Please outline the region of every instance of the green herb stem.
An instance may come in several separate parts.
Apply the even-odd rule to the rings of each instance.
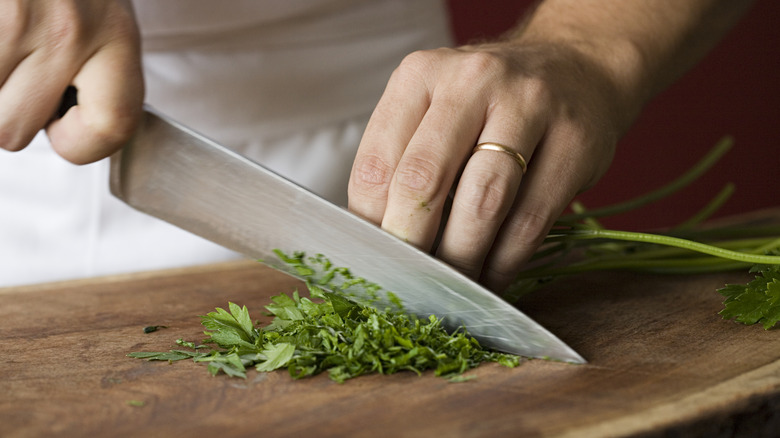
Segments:
[[[753,264],[748,263],[711,257],[687,258],[637,259],[629,257],[613,258],[605,260],[592,261],[576,264],[528,270],[520,273],[516,279],[524,279],[553,277],[607,270],[627,270],[645,272],[675,274],[688,274],[714,272],[746,268]]]
[[[606,239],[656,244],[680,248],[711,255],[716,257],[753,264],[780,264],[780,256],[751,254],[727,249],[685,239],[665,235],[602,229],[579,229],[575,230],[558,230],[548,237],[548,241],[563,240]]]
[[[780,225],[775,224],[765,225],[754,224],[746,226],[745,225],[735,226],[721,226],[709,228],[691,229],[682,230],[680,229],[673,229],[663,234],[685,239],[702,241],[707,240],[717,240],[727,238],[736,238],[780,236]]]
[[[611,216],[633,210],[664,198],[687,186],[698,178],[713,166],[733,145],[733,139],[730,137],[725,137],[718,142],[708,154],[693,167],[677,179],[666,185],[654,191],[627,201],[609,206],[581,213],[577,213],[561,216],[560,221],[565,222],[575,222],[587,218],[595,218]]]
[[[732,183],[728,183],[721,190],[707,205],[687,220],[673,228],[676,230],[683,230],[690,229],[700,224],[709,218],[722,207],[725,203],[733,194],[735,190],[735,185]]]
[[[678,258],[693,257],[697,256],[697,252],[684,248],[666,246],[660,247],[653,245],[637,244],[633,243],[631,244],[626,244],[626,248],[618,254],[614,254],[611,256],[620,258],[630,257],[634,259],[667,258]],[[744,253],[757,254],[763,254],[780,246],[780,242],[776,237],[768,238],[764,237],[762,238],[757,238],[726,240],[713,242],[711,245],[721,248]]]

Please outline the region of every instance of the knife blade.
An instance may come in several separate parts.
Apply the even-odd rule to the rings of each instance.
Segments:
[[[546,357],[566,362],[585,363],[581,356],[542,326],[505,301],[444,263],[341,207],[335,205],[243,156],[239,155],[147,106],[140,127],[127,145],[111,157],[110,186],[112,194],[136,209],[299,278],[297,272],[282,262],[273,250],[279,250],[287,254],[304,251],[309,255],[323,254],[336,266],[348,267],[351,273],[394,293],[408,311],[424,317],[431,314],[443,317],[445,328],[452,330],[462,326],[483,345],[497,350],[529,357]]]

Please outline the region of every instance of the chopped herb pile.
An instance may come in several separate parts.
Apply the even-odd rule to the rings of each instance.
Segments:
[[[246,378],[246,368],[254,366],[260,373],[286,368],[292,377],[298,379],[327,371],[332,379],[339,382],[368,373],[389,374],[406,370],[420,374],[426,370],[434,370],[435,375],[449,378],[453,381],[464,381],[462,373],[484,362],[497,362],[508,367],[518,366],[520,357],[486,350],[463,329],[448,334],[441,325],[442,320],[432,315],[425,319],[407,314],[401,309],[380,309],[352,301],[343,294],[326,291],[310,281],[308,285],[312,299],[300,296],[296,290],[291,296],[284,294],[276,295],[266,308],[274,317],[270,324],[262,328],[254,325],[246,308],[230,302],[227,310],[219,308],[201,318],[207,337],[203,344],[215,344],[217,348],[181,341],[176,342],[188,350],[177,349],[166,352],[130,352],[129,357],[151,360],[172,361],[191,358],[197,362],[207,362],[212,376],[222,372],[230,376]],[[284,259],[301,269],[306,269],[302,253]],[[348,272],[340,269],[340,275],[348,280],[343,284],[355,285]],[[323,262],[323,257],[311,258],[314,263]],[[342,290],[331,284],[331,290]],[[332,283],[333,275],[325,279]]]

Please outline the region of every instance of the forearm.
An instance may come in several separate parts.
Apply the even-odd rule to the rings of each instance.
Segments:
[[[566,44],[578,50],[591,61],[599,65],[612,79],[625,99],[628,112],[636,112],[650,99],[672,83],[704,57],[733,26],[752,5],[752,0],[545,0],[535,10],[509,37],[514,41],[532,44]]]

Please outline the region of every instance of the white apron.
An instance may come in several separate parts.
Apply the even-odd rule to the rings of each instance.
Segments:
[[[451,45],[446,9],[442,0],[250,0],[222,2],[211,0],[134,0],[142,36],[147,102],[175,119],[342,205],[346,203],[346,187],[352,160],[366,122],[391,73],[405,55],[414,50]],[[71,165],[52,152],[42,132],[24,152],[0,154],[0,287],[214,262],[239,257],[234,253],[127,207],[108,193],[108,160],[84,166]]]

